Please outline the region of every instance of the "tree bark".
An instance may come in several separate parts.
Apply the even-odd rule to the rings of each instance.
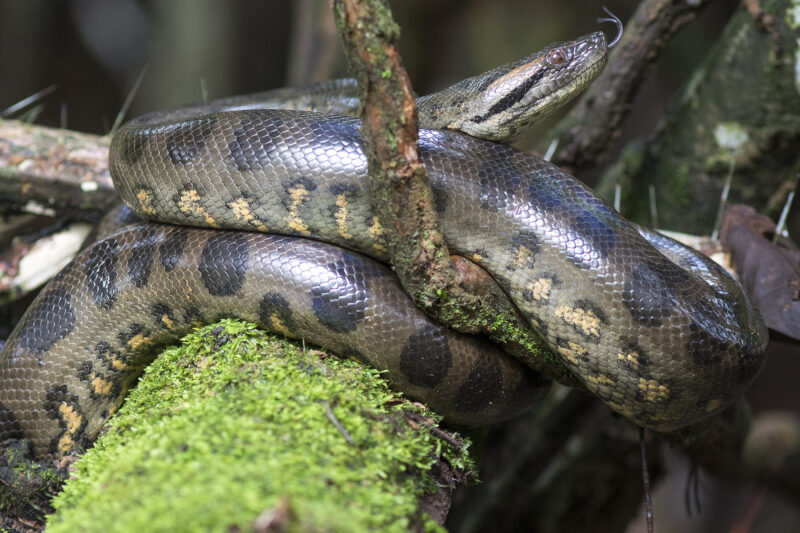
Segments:
[[[0,120],[0,208],[52,216],[68,216],[83,220],[96,221],[111,208],[117,198],[108,169],[108,138],[95,135],[29,124],[13,120]]]

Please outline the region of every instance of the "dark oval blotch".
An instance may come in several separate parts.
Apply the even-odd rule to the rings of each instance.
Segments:
[[[502,371],[497,360],[483,354],[481,361],[477,363],[457,392],[455,403],[456,409],[462,412],[472,412],[479,411],[488,407],[500,396],[503,386],[503,378]]]
[[[112,154],[118,154],[123,162],[127,165],[134,165],[144,154],[146,145],[150,136],[150,132],[139,130],[132,130],[120,133],[114,137],[113,145],[115,149],[110,150]]]
[[[667,281],[662,268],[650,263],[640,262],[633,269],[623,284],[622,301],[636,321],[648,326],[659,326],[663,320],[672,314],[675,286]]]
[[[246,238],[239,232],[220,232],[209,237],[207,242],[201,253],[201,260],[198,267],[204,285],[210,294],[217,296],[231,296],[237,294],[241,288],[246,278],[246,273],[249,267],[249,248]]]
[[[87,259],[85,263],[86,282],[96,304],[104,309],[110,309],[115,303],[118,290],[116,286],[116,264],[118,260],[119,246],[116,239],[110,238],[101,241],[92,246],[89,250]]]
[[[170,272],[179,266],[183,251],[188,238],[189,232],[188,228],[182,227],[175,227],[169,231],[159,246],[159,255],[161,264],[165,271]]]
[[[180,123],[172,128],[170,133],[166,138],[165,145],[169,159],[176,165],[184,165],[190,163],[205,149],[207,136],[212,132],[213,128],[217,121],[216,117],[212,116],[206,116],[191,121]]]
[[[74,328],[76,321],[75,310],[71,302],[71,295],[65,288],[57,287],[44,293],[29,311],[20,327],[18,341],[21,347],[36,353],[42,353],[48,350],[58,341],[66,337]]]
[[[354,284],[338,275],[335,279],[329,279],[324,283],[312,287],[312,308],[317,319],[326,327],[335,333],[343,333],[355,330],[360,322],[366,317],[367,293],[362,284]]]
[[[444,328],[431,323],[425,323],[416,332],[410,335],[400,354],[400,369],[412,385],[428,388],[433,388],[442,382],[447,376],[452,366],[452,355]]]
[[[144,287],[148,282],[151,272],[153,258],[156,250],[157,240],[157,232],[152,228],[147,228],[142,230],[139,237],[133,245],[131,251],[128,262],[128,272],[132,283],[139,288]]]
[[[270,164],[270,153],[274,150],[274,146],[282,141],[283,121],[277,117],[273,117],[268,122],[254,117],[241,120],[240,127],[233,131],[234,140],[228,146],[230,160],[239,172],[250,172],[262,169]]]
[[[294,333],[296,329],[293,318],[293,314],[288,300],[280,294],[267,291],[259,304],[259,319],[261,326],[273,331],[271,320],[271,316],[277,316],[283,326],[290,332]]]
[[[22,428],[13,412],[0,402],[0,441],[8,439],[20,439],[24,437],[24,433]]]

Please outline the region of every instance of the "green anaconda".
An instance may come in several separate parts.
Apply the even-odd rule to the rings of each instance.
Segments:
[[[357,119],[308,111],[259,109],[253,98],[144,116],[125,125],[113,139],[109,164],[120,195],[137,215],[162,224],[142,223],[107,237],[82,252],[38,296],[6,344],[0,359],[0,439],[29,438],[38,457],[58,456],[89,445],[156,348],[197,324],[223,316],[243,317],[273,331],[311,342],[382,368],[398,388],[459,423],[484,424],[511,416],[532,403],[546,380],[483,341],[456,334],[429,321],[407,299],[388,269],[359,254],[386,261],[379,215],[373,211],[364,185],[367,167]],[[563,100],[594,79],[606,61],[606,38],[599,32],[573,42],[559,44],[419,101],[424,124],[418,144],[449,248],[484,267],[584,386],[613,409],[643,427],[670,431],[711,415],[726,407],[752,382],[761,366],[767,337],[763,322],[734,279],[708,259],[672,241],[631,224],[579,182],[548,162],[505,145],[442,128],[454,128],[492,139],[513,135],[551,103]]]

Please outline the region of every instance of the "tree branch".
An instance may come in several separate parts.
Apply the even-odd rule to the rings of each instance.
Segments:
[[[700,0],[693,2],[681,0],[646,0],[640,3],[633,16],[626,26],[621,40],[613,50],[608,66],[571,111],[548,135],[544,147],[553,139],[559,139],[560,145],[552,160],[555,164],[573,169],[596,165],[607,155],[620,133],[620,125],[631,109],[631,104],[649,68],[677,31],[693,21],[712,0]]]
[[[358,78],[362,109],[362,134],[369,163],[369,185],[385,240],[388,254],[405,290],[428,315],[457,330],[470,333],[484,332],[539,370],[569,383],[577,383],[559,360],[540,342],[527,323],[496,284],[482,269],[463,258],[451,258],[447,245],[439,228],[433,197],[417,146],[417,112],[413,93],[396,45],[400,30],[392,19],[388,4],[383,0],[333,0],[334,14],[351,71]]]
[[[65,215],[83,220],[95,221],[108,211],[117,198],[108,169],[108,138],[95,135],[29,124],[13,120],[0,120],[0,207],[50,216]]]

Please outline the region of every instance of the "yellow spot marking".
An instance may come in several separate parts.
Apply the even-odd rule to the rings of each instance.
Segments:
[[[116,370],[125,370],[129,368],[127,364],[123,361],[119,359],[113,358],[112,357],[111,362],[112,367]]]
[[[552,279],[546,278],[540,278],[528,284],[527,289],[531,292],[534,299],[538,301],[549,300],[553,282]]]
[[[139,189],[136,195],[138,201],[142,212],[148,215],[152,215],[155,214],[155,210],[152,204],[153,204],[154,196],[152,192],[145,189]]]
[[[143,334],[137,334],[128,341],[127,343],[132,349],[137,350],[142,346],[150,342],[151,339],[142,335]]]
[[[639,368],[639,353],[631,350],[632,351],[620,352],[617,357],[619,361],[626,363],[630,365],[635,368]]]
[[[478,263],[482,261],[483,259],[483,257],[479,254],[474,252],[470,258],[472,261]]]
[[[348,231],[347,220],[349,213],[348,201],[344,194],[337,195],[336,204],[339,208],[335,215],[339,235],[345,239],[352,239],[353,235]]]
[[[32,187],[32,184],[30,183],[26,183],[22,185],[21,190],[20,188],[21,193],[25,195],[29,193]]]
[[[73,448],[73,440],[71,436],[67,434],[63,434],[60,439],[57,446],[59,451],[64,454],[70,452]]]
[[[710,413],[718,409],[724,405],[724,400],[721,398],[714,398],[707,403],[705,407],[705,411]]]
[[[174,323],[167,314],[163,314],[161,318],[161,321],[167,329],[173,329],[174,327]]]
[[[533,256],[530,249],[523,245],[518,246],[514,252],[515,256],[511,267],[518,268],[526,267],[533,263]]]
[[[648,416],[650,422],[668,422],[673,421],[672,416],[666,413],[655,413]]]
[[[640,377],[638,387],[645,400],[652,403],[660,402],[668,399],[670,393],[669,388],[664,385],[659,384],[658,380],[648,380]]]
[[[83,420],[82,416],[75,411],[73,407],[65,403],[61,403],[59,406],[59,411],[61,418],[65,423],[66,427],[64,434],[60,438],[57,446],[60,452],[66,453],[72,450],[74,442],[73,436],[80,427]]]
[[[112,388],[112,383],[103,379],[99,376],[95,376],[91,383],[95,394],[102,395],[110,395]]]
[[[583,334],[598,337],[600,336],[600,320],[592,311],[578,308],[572,308],[563,304],[556,309],[555,314],[569,324],[579,328]]]
[[[583,356],[587,353],[587,350],[576,343],[570,340],[566,346],[558,346],[557,351],[571,363],[577,366],[579,363],[579,358]]]
[[[369,231],[374,240],[379,239],[383,234],[382,227],[377,216],[374,216],[372,226],[370,226]],[[379,251],[385,251],[385,247],[381,243],[377,242],[373,242],[372,247]]]
[[[309,235],[310,231],[308,227],[303,221],[298,212],[300,206],[307,198],[309,194],[308,190],[302,184],[288,190],[292,202],[289,208],[289,217],[287,223],[289,228],[304,235]]]
[[[241,197],[227,204],[233,213],[236,220],[250,225],[259,231],[266,232],[267,228],[260,220],[256,218],[251,209],[249,204],[245,198]]]
[[[631,417],[633,415],[633,411],[629,408],[621,404],[611,401],[606,401],[607,404],[611,409],[620,414],[627,417]]]
[[[59,411],[63,420],[66,425],[66,432],[73,435],[79,428],[83,420],[81,415],[74,410],[73,406],[62,402],[59,406]]]
[[[203,218],[206,224],[211,227],[218,227],[217,223],[211,215],[204,209],[199,193],[194,189],[190,189],[182,192],[178,205],[179,209],[185,214],[192,216],[198,216]]]
[[[272,313],[269,318],[271,329],[287,337],[292,338],[296,338],[291,332],[282,322],[277,314]]]
[[[611,387],[616,386],[616,381],[606,374],[601,373],[595,376],[589,376],[585,379],[589,382],[597,386],[602,386]]]

